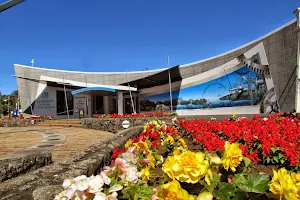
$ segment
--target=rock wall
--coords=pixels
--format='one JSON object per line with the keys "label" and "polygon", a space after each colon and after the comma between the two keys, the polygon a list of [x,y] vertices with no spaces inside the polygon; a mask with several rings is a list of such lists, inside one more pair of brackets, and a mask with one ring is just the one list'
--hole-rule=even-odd
{"label": "rock wall", "polygon": [[31,125],[31,120],[23,120],[14,119],[10,120],[0,120],[0,127],[26,127],[30,125]]}
{"label": "rock wall", "polygon": [[15,158],[1,159],[0,162],[0,183],[6,180],[16,177],[20,175],[47,165],[52,163],[52,157],[51,153],[36,153],[26,156],[24,156]]}
{"label": "rock wall", "polygon": [[56,194],[62,191],[62,183],[65,178],[73,178],[82,175],[90,176],[99,173],[102,167],[109,164],[112,153],[116,148],[123,147],[127,140],[136,136],[139,135],[143,127],[141,125],[121,131],[111,138],[99,142],[95,144],[67,159],[56,163],[54,163],[13,179],[8,182],[4,185],[0,183],[0,200],[32,200],[30,199],[38,200],[53,200]]}
{"label": "rock wall", "polygon": [[124,130],[122,123],[124,120],[128,120],[130,123],[130,127],[134,127],[143,125],[152,120],[156,120],[157,119],[162,120],[168,123],[176,116],[170,116],[168,117],[147,117],[127,118],[90,118],[82,119],[81,121],[81,125],[82,127],[92,129],[106,131],[114,133],[116,133],[120,130]]}

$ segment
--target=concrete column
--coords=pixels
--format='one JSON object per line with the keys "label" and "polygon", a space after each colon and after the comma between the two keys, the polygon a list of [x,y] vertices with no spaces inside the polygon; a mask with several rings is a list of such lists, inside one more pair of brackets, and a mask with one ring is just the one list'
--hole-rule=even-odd
{"label": "concrete column", "polygon": [[109,114],[109,110],[110,106],[109,103],[109,96],[103,96],[103,102],[104,114]]}
{"label": "concrete column", "polygon": [[117,97],[118,109],[118,114],[123,114],[123,92],[122,91],[118,91],[117,93]]}
{"label": "concrete column", "polygon": [[299,8],[294,11],[295,15],[296,13],[297,23],[298,39],[298,43],[297,62],[296,79],[296,89],[295,106],[296,112],[299,113],[300,111],[300,68],[299,70],[300,62],[300,8]]}

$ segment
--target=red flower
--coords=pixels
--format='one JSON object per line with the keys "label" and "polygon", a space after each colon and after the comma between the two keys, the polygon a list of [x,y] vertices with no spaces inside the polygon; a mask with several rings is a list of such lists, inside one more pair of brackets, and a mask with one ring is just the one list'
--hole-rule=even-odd
{"label": "red flower", "polygon": [[153,140],[151,143],[151,144],[153,148],[157,148],[158,144],[157,140]]}
{"label": "red flower", "polygon": [[112,159],[112,163],[117,157],[118,159],[119,154],[125,152],[125,150],[121,149],[115,149],[113,153],[111,159]]}
{"label": "red flower", "polygon": [[[225,120],[219,121],[205,121],[196,119],[192,121],[186,120],[179,120],[178,123],[181,127],[195,139],[197,143],[201,144],[205,150],[209,151],[222,150],[225,141],[240,143],[240,147],[244,156],[249,158],[254,162],[259,162],[260,159],[273,154],[280,153],[284,154],[289,163],[290,166],[299,165],[300,155],[300,143],[298,142],[300,139],[300,126],[298,118],[291,118],[288,116],[283,117],[282,114],[275,114],[268,117],[265,121],[256,114],[253,119],[241,119],[234,121]],[[171,127],[166,130],[167,133],[171,132]]]}

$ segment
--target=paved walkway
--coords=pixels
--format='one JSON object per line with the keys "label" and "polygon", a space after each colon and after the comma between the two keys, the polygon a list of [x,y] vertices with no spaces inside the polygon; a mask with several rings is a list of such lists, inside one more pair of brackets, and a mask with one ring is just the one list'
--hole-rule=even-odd
{"label": "paved walkway", "polygon": [[[0,128],[0,142],[1,146],[0,155],[0,159],[16,157],[29,154],[36,152],[52,152],[52,156],[54,161],[58,160],[63,159],[70,156],[74,153],[80,150],[84,149],[100,140],[115,135],[112,133],[102,131],[79,128],[71,127],[65,128],[49,127],[29,126],[31,127],[5,128],[6,127]],[[1,139],[1,134],[2,136],[2,142]]]}
{"label": "paved walkway", "polygon": [[13,155],[15,156],[26,155],[38,152],[47,152],[52,151],[58,146],[59,146],[63,145],[66,141],[67,137],[61,134],[57,134],[57,133],[53,131],[44,130],[32,129],[31,129],[27,131],[29,131],[38,132],[43,138],[39,143],[28,148],[26,148],[22,151],[15,154]]}

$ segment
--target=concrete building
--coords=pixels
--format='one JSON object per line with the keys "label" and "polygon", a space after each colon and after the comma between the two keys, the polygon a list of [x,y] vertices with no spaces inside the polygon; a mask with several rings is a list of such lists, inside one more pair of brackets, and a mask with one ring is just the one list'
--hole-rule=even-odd
{"label": "concrete building", "polygon": [[168,69],[116,73],[67,71],[26,66],[18,64],[14,65],[20,100],[23,111],[39,115],[52,115],[58,118],[66,118],[68,112],[70,117],[78,117],[78,111],[83,108],[85,117],[90,117],[96,114],[113,113],[126,113],[155,111],[163,107],[171,109],[169,76],[170,72],[172,96],[172,108],[181,115],[230,114],[234,113],[249,114],[291,111],[296,109],[300,112],[299,93],[300,86],[298,77],[297,62],[299,66],[299,8],[295,12],[297,19],[293,20],[268,34],[242,46],[220,55],[192,63],[172,67]]}

